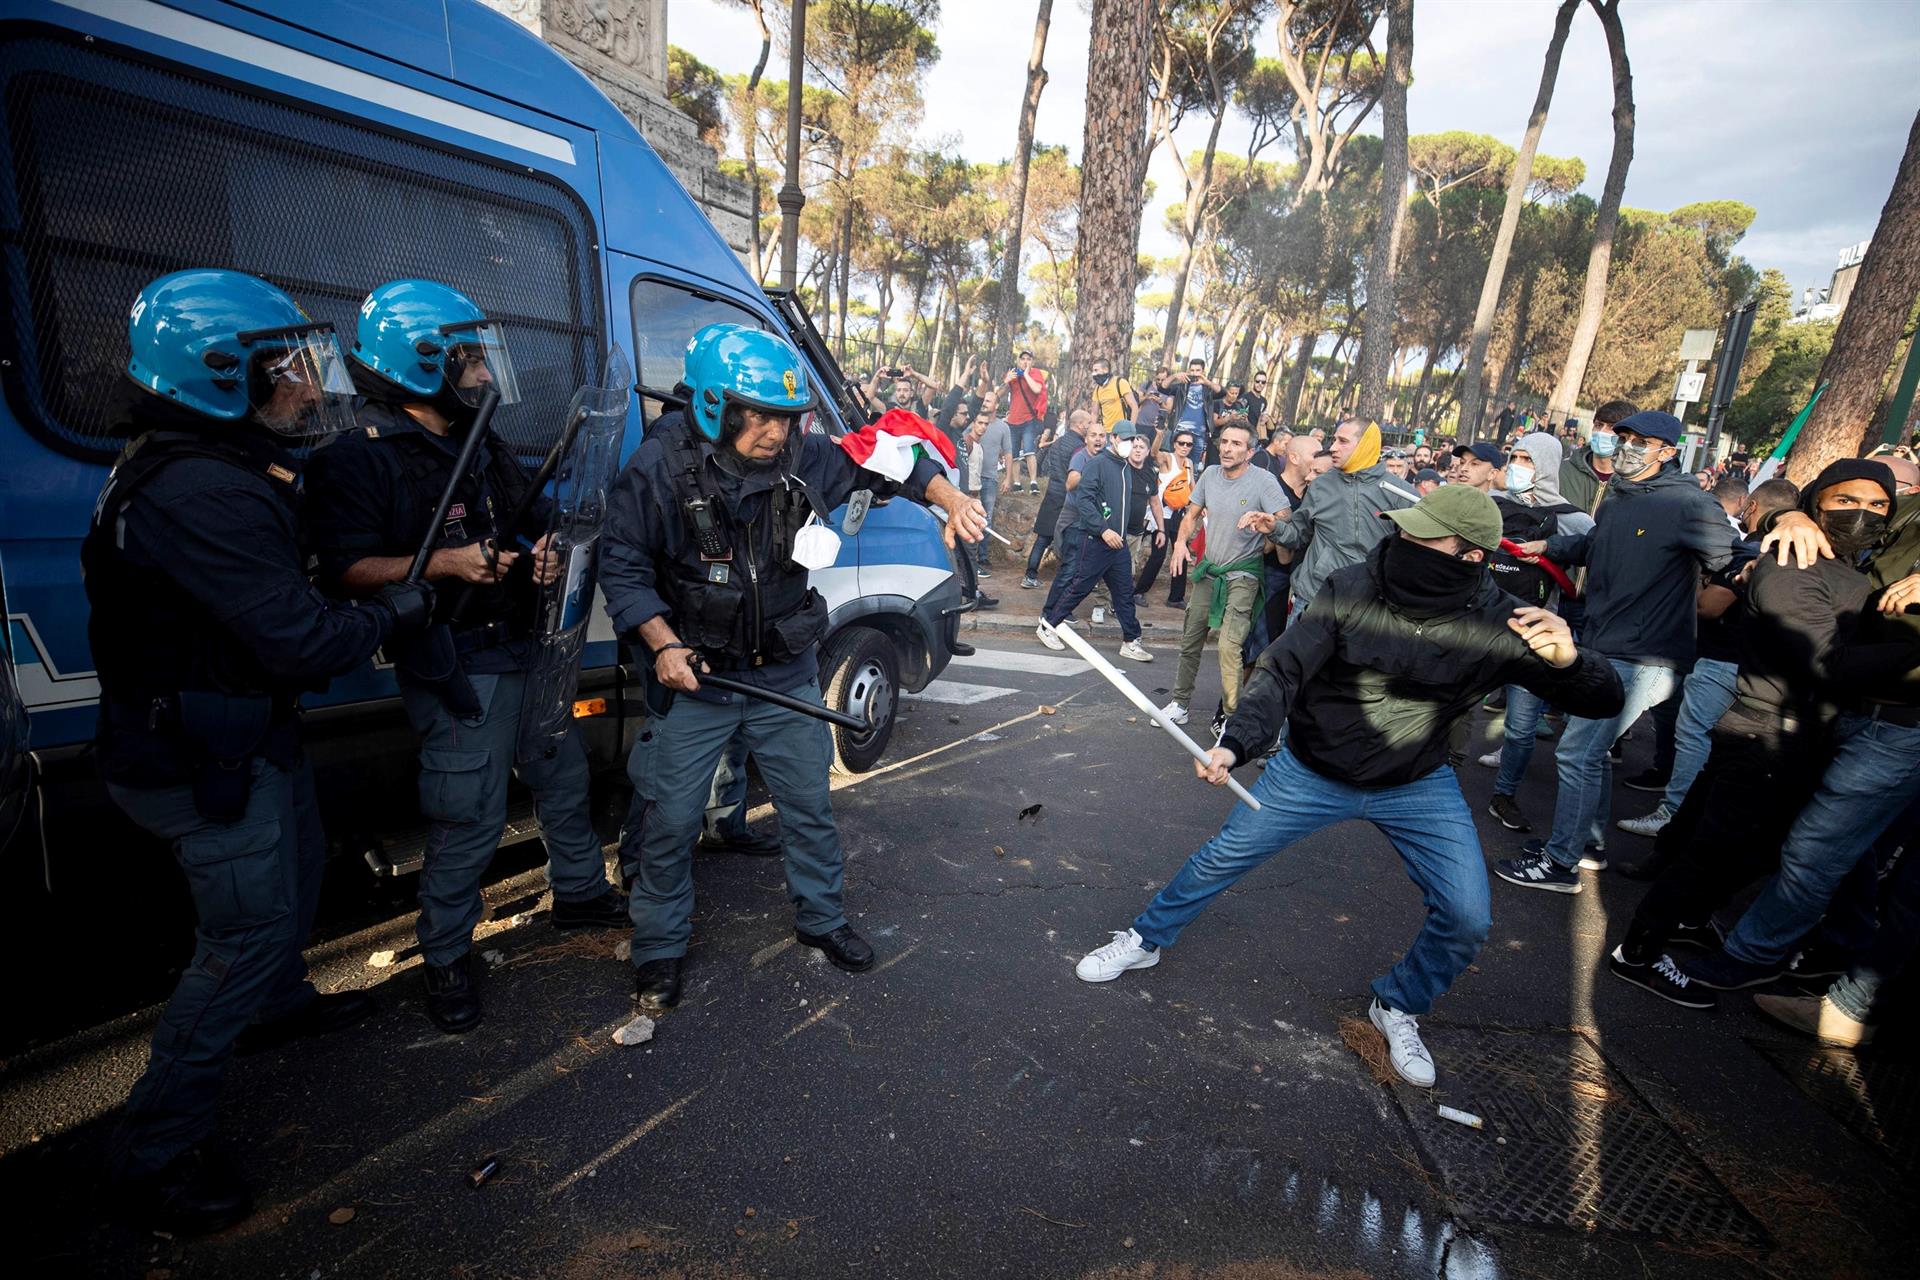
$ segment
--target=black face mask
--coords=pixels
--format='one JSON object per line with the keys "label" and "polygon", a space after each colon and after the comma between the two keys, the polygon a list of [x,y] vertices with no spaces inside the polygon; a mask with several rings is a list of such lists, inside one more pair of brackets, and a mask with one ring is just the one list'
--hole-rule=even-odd
{"label": "black face mask", "polygon": [[1484,563],[1463,560],[1451,553],[1427,548],[1397,535],[1387,543],[1383,566],[1383,587],[1385,598],[1397,611],[1419,618],[1435,617],[1464,608],[1477,589],[1486,571]]}
{"label": "black face mask", "polygon": [[1100,373],[1093,375],[1094,384],[1098,386],[1104,386],[1112,377],[1111,373]]}
{"label": "black face mask", "polygon": [[1819,513],[1819,524],[1833,548],[1836,557],[1849,561],[1878,543],[1885,531],[1888,518],[1883,514],[1861,509],[1827,510]]}

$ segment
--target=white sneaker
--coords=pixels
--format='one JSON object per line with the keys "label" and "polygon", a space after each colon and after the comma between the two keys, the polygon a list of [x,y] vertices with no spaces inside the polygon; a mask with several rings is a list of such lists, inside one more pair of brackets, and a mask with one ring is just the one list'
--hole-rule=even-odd
{"label": "white sneaker", "polygon": [[1436,1073],[1432,1059],[1419,1035],[1416,1016],[1386,1007],[1376,998],[1369,1008],[1369,1018],[1388,1043],[1391,1064],[1396,1073],[1409,1083],[1418,1087],[1430,1087],[1435,1083]]}
{"label": "white sneaker", "polygon": [[1054,650],[1064,650],[1067,646],[1056,634],[1054,628],[1041,620],[1036,629],[1036,637],[1048,648]]}
{"label": "white sneaker", "polygon": [[1186,707],[1177,701],[1171,701],[1160,710],[1174,724],[1183,725],[1188,722],[1188,711]]}
{"label": "white sneaker", "polygon": [[1118,653],[1122,658],[1140,662],[1153,662],[1153,655],[1137,640],[1127,641],[1119,648]]}
{"label": "white sneaker", "polygon": [[1649,838],[1656,837],[1673,818],[1675,812],[1663,801],[1653,811],[1639,818],[1617,820],[1616,827],[1634,835]]}
{"label": "white sneaker", "polygon": [[1478,756],[1477,763],[1483,767],[1496,768],[1500,766],[1503,753],[1501,749]]}
{"label": "white sneaker", "polygon": [[1078,962],[1075,973],[1083,981],[1094,983],[1111,981],[1129,970],[1153,967],[1160,959],[1159,949],[1148,949],[1138,933],[1131,927],[1124,931],[1114,931],[1111,942],[1089,953]]}

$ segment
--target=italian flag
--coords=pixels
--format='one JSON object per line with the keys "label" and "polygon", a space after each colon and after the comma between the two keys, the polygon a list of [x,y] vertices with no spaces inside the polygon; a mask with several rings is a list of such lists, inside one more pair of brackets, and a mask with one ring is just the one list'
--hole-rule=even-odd
{"label": "italian flag", "polygon": [[875,422],[842,436],[837,442],[856,464],[897,483],[907,481],[919,456],[928,457],[946,469],[956,465],[956,452],[949,437],[925,419],[903,409],[891,409]]}

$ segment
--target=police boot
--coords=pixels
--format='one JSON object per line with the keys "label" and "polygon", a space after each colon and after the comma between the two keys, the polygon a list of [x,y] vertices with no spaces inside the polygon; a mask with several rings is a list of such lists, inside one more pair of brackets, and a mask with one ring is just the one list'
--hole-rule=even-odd
{"label": "police boot", "polygon": [[734,835],[703,831],[696,848],[702,853],[728,853],[760,857],[777,857],[783,854],[784,848],[781,839],[776,835],[759,834],[744,828]]}
{"label": "police boot", "polygon": [[555,899],[551,913],[551,923],[557,930],[568,930],[587,927],[614,928],[628,928],[631,923],[626,895],[609,886],[595,897],[581,902],[565,902]]}
{"label": "police boot", "polygon": [[452,1034],[464,1033],[478,1024],[482,1017],[482,1006],[472,979],[469,954],[460,957],[446,966],[425,964],[426,1008],[429,1017],[442,1031]]}
{"label": "police boot", "polygon": [[324,1034],[343,1028],[374,1013],[379,1006],[366,992],[354,990],[328,994],[319,994],[294,1011],[281,1017],[250,1026],[237,1037],[234,1048],[237,1056],[247,1056],[273,1049],[297,1039]]}
{"label": "police boot", "polygon": [[843,925],[827,934],[821,935],[810,934],[796,929],[796,938],[801,944],[821,950],[835,966],[849,972],[861,972],[871,968],[875,960],[875,951],[848,925]]}
{"label": "police boot", "polygon": [[644,962],[635,969],[636,993],[641,1008],[651,1012],[662,1011],[676,1006],[681,996],[683,957],[668,957]]}
{"label": "police boot", "polygon": [[243,1220],[253,1211],[251,1191],[223,1155],[209,1145],[195,1145],[155,1172],[121,1179],[115,1186],[117,1208],[128,1220],[146,1228],[181,1235],[200,1235],[220,1231]]}

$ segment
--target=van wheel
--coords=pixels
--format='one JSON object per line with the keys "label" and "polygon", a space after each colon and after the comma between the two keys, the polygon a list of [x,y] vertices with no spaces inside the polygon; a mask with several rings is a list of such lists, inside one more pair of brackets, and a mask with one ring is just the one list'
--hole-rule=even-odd
{"label": "van wheel", "polygon": [[830,708],[868,720],[873,728],[859,733],[837,725],[831,726],[834,745],[833,771],[842,774],[862,774],[874,766],[887,747],[894,727],[898,685],[897,661],[890,641],[881,633],[865,626],[851,626],[834,636],[825,647],[821,661],[824,702]]}

